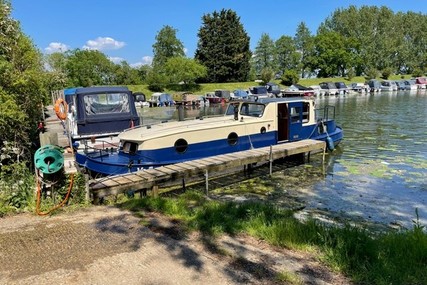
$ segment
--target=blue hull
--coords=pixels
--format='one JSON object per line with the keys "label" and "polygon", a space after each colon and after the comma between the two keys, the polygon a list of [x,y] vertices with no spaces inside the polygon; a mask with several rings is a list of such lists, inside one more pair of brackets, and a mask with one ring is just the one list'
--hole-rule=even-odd
{"label": "blue hull", "polygon": [[[187,150],[183,153],[177,153],[173,146],[167,148],[145,151],[138,151],[136,154],[132,155],[121,152],[115,152],[111,153],[105,152],[88,153],[86,156],[81,154],[77,161],[86,168],[92,172],[104,175],[112,175],[123,174],[140,170],[178,163],[201,158],[247,150],[254,148],[258,148],[277,144],[277,131],[270,132],[243,137],[240,137],[236,145],[231,145],[224,139],[189,145]],[[343,138],[343,130],[339,127],[335,127],[333,120],[327,123],[328,129],[336,129],[332,132],[318,134],[317,125],[314,130],[312,126],[306,127],[301,133],[300,137],[294,141],[305,139],[321,140],[326,142],[329,136],[332,140],[334,145],[338,145]],[[281,143],[288,143],[289,141]]]}

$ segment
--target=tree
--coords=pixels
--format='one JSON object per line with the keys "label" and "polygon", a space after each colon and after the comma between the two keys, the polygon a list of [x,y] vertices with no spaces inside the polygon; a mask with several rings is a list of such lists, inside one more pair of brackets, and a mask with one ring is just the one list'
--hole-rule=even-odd
{"label": "tree", "polygon": [[184,47],[182,43],[176,36],[177,30],[172,28],[171,26],[166,25],[160,30],[156,36],[156,41],[153,45],[153,55],[154,53],[153,62],[153,67],[156,69],[161,69],[168,59],[174,57],[184,57],[185,55],[184,51]]}
{"label": "tree", "polygon": [[303,79],[307,71],[307,69],[311,62],[312,58],[312,54],[314,49],[314,45],[313,38],[309,30],[304,22],[301,22],[298,26],[294,39],[297,50],[301,55],[300,60],[300,64],[301,76]]}
{"label": "tree", "polygon": [[316,46],[315,49],[315,55],[316,61],[311,63],[311,67],[314,71],[314,69],[319,70],[318,75],[320,77],[345,76],[348,69],[348,67],[352,67],[352,56],[351,49],[347,48],[346,39],[337,32],[328,31],[324,31],[320,33],[315,37]]}
{"label": "tree", "polygon": [[142,84],[142,77],[141,77],[138,69],[134,68],[133,68],[125,61],[123,61],[119,63],[121,64],[115,64],[114,67],[114,80],[115,84],[120,85],[135,85]]}
{"label": "tree", "polygon": [[[4,193],[11,189],[15,191],[31,191],[31,188],[23,189],[15,182],[22,181],[20,177],[23,167],[31,164],[33,148],[37,141],[36,132],[37,123],[42,117],[42,105],[48,102],[49,94],[46,86],[47,76],[43,69],[42,56],[28,37],[22,32],[18,22],[11,18],[11,6],[10,1],[0,0],[0,108],[0,181],[4,179],[15,183],[16,188],[0,182],[0,199],[4,197]],[[21,171],[21,173],[16,172],[17,168]]]}
{"label": "tree", "polygon": [[222,9],[219,13],[215,11],[211,14],[207,14],[203,15],[202,20],[203,24],[198,33],[198,43],[195,55],[195,59],[207,67],[207,75],[204,80],[208,82],[225,82],[246,81],[250,70],[250,62],[251,54],[249,46],[250,39],[240,22],[240,19],[234,11]]}
{"label": "tree", "polygon": [[115,84],[114,64],[101,52],[96,50],[83,50],[77,49],[71,52],[66,65],[67,75],[69,81],[69,85],[85,87],[95,85],[104,85]]}
{"label": "tree", "polygon": [[275,70],[276,63],[275,62],[275,45],[273,41],[267,33],[263,33],[255,49],[254,60],[256,73],[261,75],[261,71],[268,68],[268,69]]}
{"label": "tree", "polygon": [[287,70],[296,70],[301,58],[301,54],[297,50],[296,45],[292,37],[288,36],[281,36],[275,43],[276,50],[277,64],[278,71],[281,75]]}
{"label": "tree", "polygon": [[206,67],[198,63],[192,59],[181,57],[175,57],[168,59],[164,67],[165,73],[168,77],[171,83],[178,83],[182,82],[187,86],[192,83],[195,83],[195,79],[206,76],[207,72]]}

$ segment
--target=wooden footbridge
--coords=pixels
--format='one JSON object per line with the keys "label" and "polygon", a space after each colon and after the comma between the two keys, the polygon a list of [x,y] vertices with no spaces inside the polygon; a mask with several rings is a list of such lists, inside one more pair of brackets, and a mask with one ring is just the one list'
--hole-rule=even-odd
{"label": "wooden footbridge", "polygon": [[271,174],[273,161],[278,159],[287,157],[298,154],[309,154],[313,152],[323,152],[323,159],[324,159],[326,148],[326,142],[308,139],[299,141],[243,151],[227,154],[214,156],[161,167],[134,172],[126,174],[99,178],[89,182],[89,190],[93,196],[95,204],[98,199],[109,195],[113,195],[130,191],[144,193],[148,190],[152,190],[152,195],[157,195],[159,187],[167,187],[181,185],[189,182],[206,181],[206,192],[208,192],[208,183],[209,179],[224,173],[224,171],[249,166],[255,163],[266,162],[270,162],[270,174]]}

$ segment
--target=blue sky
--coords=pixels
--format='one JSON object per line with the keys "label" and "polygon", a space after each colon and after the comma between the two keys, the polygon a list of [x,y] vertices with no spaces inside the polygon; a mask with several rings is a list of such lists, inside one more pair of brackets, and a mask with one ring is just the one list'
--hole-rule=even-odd
{"label": "blue sky", "polygon": [[342,0],[265,0],[261,1],[249,0],[178,0],[174,1],[160,0],[34,0],[12,0],[12,17],[20,22],[23,32],[30,37],[38,48],[44,53],[50,53],[55,51],[79,48],[86,48],[97,49],[107,55],[113,61],[126,60],[129,64],[134,65],[149,63],[152,57],[152,47],[156,35],[166,24],[178,30],[177,38],[183,42],[188,57],[193,57],[196,49],[198,40],[197,33],[202,24],[201,17],[206,14],[223,9],[231,9],[236,12],[251,40],[250,44],[252,51],[257,44],[262,33],[267,33],[274,41],[283,35],[294,36],[299,23],[304,21],[314,35],[319,25],[338,8],[345,8],[351,5],[360,6],[364,5],[386,6],[395,12],[401,11],[405,12],[409,11],[427,13],[427,2],[423,0],[373,0],[369,1],[361,0],[356,1]]}

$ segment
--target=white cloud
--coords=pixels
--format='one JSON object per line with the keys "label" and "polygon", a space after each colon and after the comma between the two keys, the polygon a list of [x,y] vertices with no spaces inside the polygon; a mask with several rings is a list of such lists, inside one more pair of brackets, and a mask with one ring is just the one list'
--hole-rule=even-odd
{"label": "white cloud", "polygon": [[65,44],[57,42],[51,42],[48,47],[47,47],[44,49],[47,54],[51,54],[57,52],[64,52],[70,49],[70,47]]}
{"label": "white cloud", "polygon": [[186,55],[188,51],[188,50],[189,49],[185,48],[183,50]]}
{"label": "white cloud", "polygon": [[143,65],[151,65],[152,63],[153,58],[150,56],[145,56],[141,59],[143,60],[140,62],[130,64],[131,67],[135,68],[139,67]]}
{"label": "white cloud", "polygon": [[108,57],[109,60],[116,64],[118,64],[122,62],[123,61],[124,61],[126,60],[120,57]]}
{"label": "white cloud", "polygon": [[96,50],[100,50],[98,51],[105,50],[114,50],[119,49],[125,46],[125,42],[123,42],[117,41],[112,38],[108,37],[99,37],[94,40],[88,40],[84,46],[83,45],[83,49]]}

